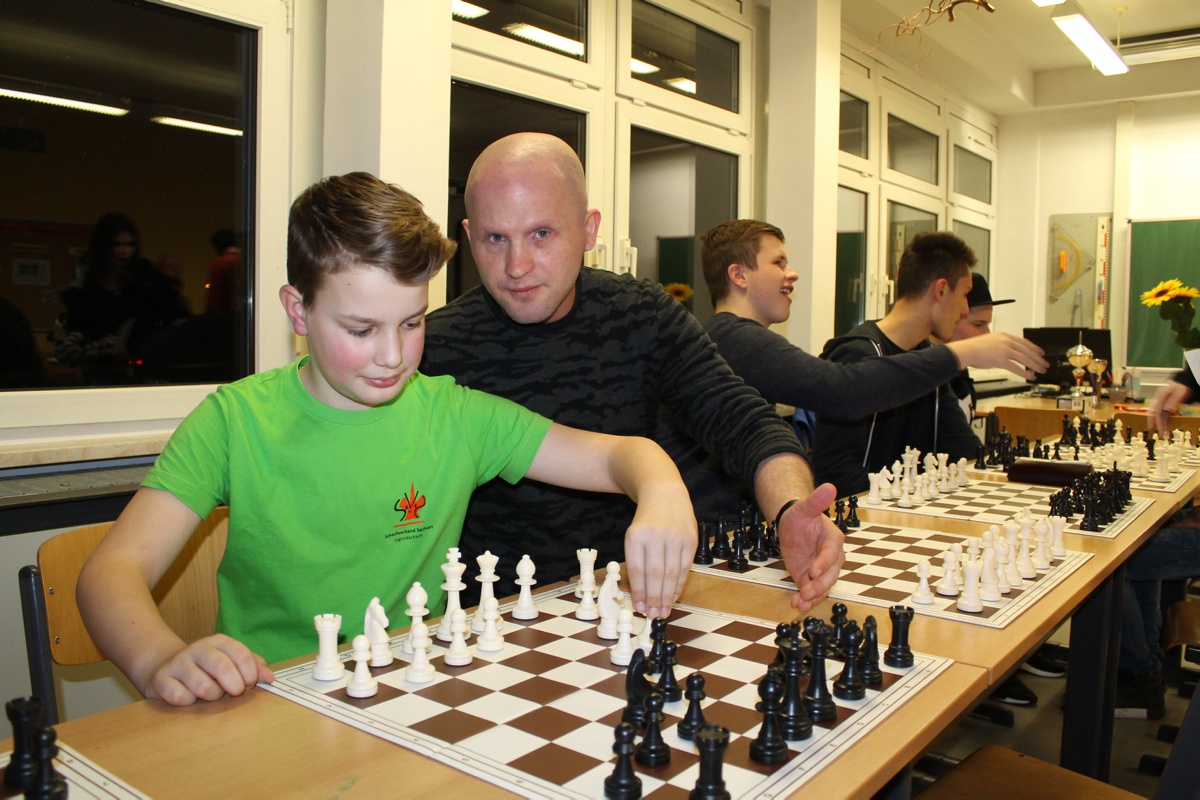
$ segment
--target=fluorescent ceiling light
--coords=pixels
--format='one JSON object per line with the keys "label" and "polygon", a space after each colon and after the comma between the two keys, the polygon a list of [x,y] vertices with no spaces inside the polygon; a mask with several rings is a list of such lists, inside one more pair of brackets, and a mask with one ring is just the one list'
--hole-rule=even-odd
{"label": "fluorescent ceiling light", "polygon": [[504,26],[504,30],[512,36],[544,46],[548,48],[579,57],[584,55],[584,43],[551,32],[526,23],[513,23]]}
{"label": "fluorescent ceiling light", "polygon": [[1039,7],[1046,7],[1055,5],[1059,5],[1065,2],[1065,0],[1033,0],[1034,4]]}
{"label": "fluorescent ceiling light", "polygon": [[0,96],[40,103],[61,107],[103,114],[111,116],[123,116],[129,113],[129,109],[96,103],[82,101],[48,95],[18,91],[0,87]]}
{"label": "fluorescent ceiling light", "polygon": [[472,20],[477,19],[489,13],[489,10],[480,6],[470,3],[465,0],[453,0],[452,5],[452,15],[459,18]]}
{"label": "fluorescent ceiling light", "polygon": [[237,129],[166,116],[153,116],[151,121],[164,125],[231,136],[243,136],[243,131]]}
{"label": "fluorescent ceiling light", "polygon": [[633,74],[643,75],[658,72],[660,68],[654,65],[635,58],[630,58],[630,69]]}
{"label": "fluorescent ceiling light", "polygon": [[1109,76],[1128,72],[1128,67],[1109,40],[1099,33],[1075,2],[1071,0],[1053,13],[1052,18],[1063,32],[1103,75]]}
{"label": "fluorescent ceiling light", "polygon": [[664,82],[678,90],[695,96],[697,85],[695,80],[679,77],[667,78]]}
{"label": "fluorescent ceiling light", "polygon": [[1193,29],[1188,30],[1134,38],[1122,43],[1119,49],[1123,60],[1129,65],[1152,63],[1191,58],[1200,57],[1200,30]]}

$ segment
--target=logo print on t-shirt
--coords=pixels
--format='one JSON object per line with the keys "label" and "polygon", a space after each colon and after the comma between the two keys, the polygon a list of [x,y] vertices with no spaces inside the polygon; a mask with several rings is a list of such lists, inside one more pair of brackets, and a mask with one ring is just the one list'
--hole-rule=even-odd
{"label": "logo print on t-shirt", "polygon": [[409,494],[398,500],[395,506],[395,510],[404,512],[404,516],[402,522],[395,527],[420,523],[420,512],[426,503],[426,498],[415,490],[415,484],[410,484],[410,489]]}

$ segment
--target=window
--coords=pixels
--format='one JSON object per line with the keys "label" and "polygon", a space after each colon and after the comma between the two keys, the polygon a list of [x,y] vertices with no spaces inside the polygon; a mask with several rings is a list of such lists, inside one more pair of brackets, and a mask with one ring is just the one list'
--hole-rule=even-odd
{"label": "window", "polygon": [[632,12],[632,56],[630,60],[630,74],[634,79],[658,86],[732,112],[739,112],[739,82],[738,43],[716,32],[643,0],[634,0]]}
{"label": "window", "polygon": [[953,191],[990,205],[992,201],[992,162],[955,143],[954,152],[955,175],[953,185]]}
{"label": "window", "polygon": [[887,136],[888,140],[887,164],[889,168],[927,183],[937,185],[939,178],[938,162],[939,158],[939,140],[937,135],[924,130],[893,114],[888,114]]}
{"label": "window", "polygon": [[840,94],[839,135],[839,149],[843,152],[865,159],[869,157],[868,140],[868,104],[863,100],[842,90]]}
{"label": "window", "polygon": [[938,214],[916,206],[893,199],[887,199],[886,204],[887,229],[886,261],[889,286],[886,310],[890,310],[895,300],[894,287],[901,256],[916,234],[939,230]]}
{"label": "window", "polygon": [[987,228],[966,222],[961,219],[955,218],[952,224],[953,233],[959,237],[971,247],[977,258],[977,263],[973,270],[990,280],[990,257],[991,231]]}
{"label": "window", "polygon": [[588,61],[587,42],[587,0],[523,0],[519,3],[512,0],[477,0],[470,2],[455,0],[452,4],[452,13],[455,20],[475,28],[528,43],[534,46],[583,61]]}
{"label": "window", "polygon": [[838,223],[836,254],[835,336],[840,336],[865,321],[868,307],[867,289],[868,273],[868,231],[867,220],[868,196],[866,192],[843,186],[838,186]]}

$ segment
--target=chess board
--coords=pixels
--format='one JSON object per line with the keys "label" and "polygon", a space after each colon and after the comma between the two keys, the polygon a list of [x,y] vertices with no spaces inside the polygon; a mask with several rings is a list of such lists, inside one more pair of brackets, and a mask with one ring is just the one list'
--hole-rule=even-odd
{"label": "chess board", "polygon": [[[55,760],[57,773],[67,781],[69,797],[73,800],[85,799],[106,800],[131,800],[138,799],[147,800],[148,796],[134,789],[83,756],[62,742],[58,742],[59,753]],[[24,796],[18,791],[5,786],[0,781],[0,798],[12,798]],[[7,767],[12,752],[0,754],[0,771]]]}
{"label": "chess board", "polygon": [[[879,509],[917,515],[981,522],[987,524],[1001,524],[1026,507],[1036,519],[1050,514],[1048,498],[1060,488],[1001,481],[975,481],[912,508],[898,508],[896,500],[885,500],[877,505],[868,505],[864,498],[859,510]],[[1083,515],[1078,513],[1069,519],[1064,533],[1114,539],[1140,514],[1154,504],[1151,499],[1135,497],[1118,517],[1099,531],[1085,531],[1078,527]]]}
{"label": "chess board", "polygon": [[[1154,475],[1155,468],[1152,460],[1145,476],[1133,476],[1130,481],[1130,489],[1134,490],[1173,493],[1180,490],[1194,474],[1196,470],[1188,469],[1181,469],[1175,473],[1171,474],[1167,481],[1158,480]],[[972,479],[1004,479],[1005,472],[998,468],[992,468],[985,470],[978,470],[973,467],[968,467],[968,476]]]}
{"label": "chess board", "polygon": [[[1091,554],[1068,550],[1065,557],[1054,560],[1052,568],[1012,588],[999,602],[984,601],[982,612],[965,612],[957,610],[956,599],[935,595],[933,604],[912,603],[911,597],[918,584],[917,565],[926,558],[931,562],[931,591],[942,576],[941,557],[954,543],[962,544],[965,552],[969,537],[938,531],[864,523],[861,527],[847,532],[845,543],[846,561],[830,594],[830,598],[887,608],[896,604],[909,605],[919,614],[1002,629],[1089,559]],[[692,570],[750,582],[776,586],[794,591],[796,585],[779,559],[750,563],[749,569],[742,571],[731,568],[726,560],[715,558],[712,566],[693,565]]]}
{"label": "chess board", "polygon": [[[451,668],[441,661],[445,648],[435,639],[433,661],[438,673],[433,683],[418,685],[404,681],[403,635],[390,641],[397,660],[389,667],[372,670],[380,683],[378,696],[363,700],[350,699],[344,690],[351,673],[334,683],[313,680],[311,663],[276,672],[276,682],[264,688],[327,715],[530,798],[601,798],[604,779],[613,772],[613,730],[625,707],[625,668],[609,663],[609,643],[596,637],[596,624],[575,619],[574,583],[535,595],[540,618],[528,622],[511,618],[512,603],[502,606],[504,650],[491,654],[477,653],[472,665]],[[705,720],[727,727],[732,733],[722,772],[729,791],[738,798],[774,798],[791,793],[950,666],[951,660],[916,653],[914,667],[899,671],[881,664],[885,684],[859,701],[838,701],[837,721],[815,725],[812,738],[790,744],[787,762],[768,768],[749,759],[749,747],[761,723],[756,685],[776,653],[774,623],[686,606],[676,606],[669,620],[669,637],[679,645],[676,675],[681,683],[695,670],[706,676]],[[698,750],[675,732],[689,702],[666,703],[662,731],[673,752],[668,765],[652,768],[634,763],[646,798],[680,797],[693,788],[699,772]],[[840,674],[840,662],[829,660],[827,670],[830,683]],[[890,635],[886,614],[879,637],[885,645]]]}

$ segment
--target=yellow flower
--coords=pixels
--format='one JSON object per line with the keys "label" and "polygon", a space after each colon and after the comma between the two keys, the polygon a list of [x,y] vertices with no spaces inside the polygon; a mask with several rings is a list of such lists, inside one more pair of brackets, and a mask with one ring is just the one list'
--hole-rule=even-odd
{"label": "yellow flower", "polygon": [[1200,289],[1192,287],[1180,287],[1166,299],[1185,298],[1193,298],[1200,297]]}
{"label": "yellow flower", "polygon": [[1183,288],[1181,281],[1177,279],[1170,279],[1161,282],[1152,289],[1142,294],[1141,301],[1144,305],[1151,306],[1157,306],[1174,296],[1176,292]]}
{"label": "yellow flower", "polygon": [[670,283],[663,286],[665,292],[673,297],[680,302],[685,302],[694,295],[694,290],[689,285],[682,283]]}

